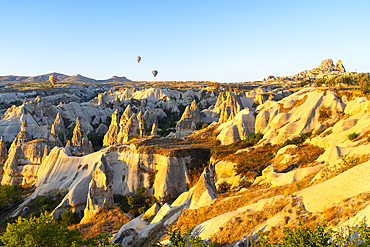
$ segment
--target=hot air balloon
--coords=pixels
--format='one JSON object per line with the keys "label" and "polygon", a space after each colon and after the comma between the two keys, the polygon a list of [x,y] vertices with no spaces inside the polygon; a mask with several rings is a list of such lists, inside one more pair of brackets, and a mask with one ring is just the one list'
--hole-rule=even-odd
{"label": "hot air balloon", "polygon": [[54,86],[56,81],[57,81],[57,77],[53,75],[51,75],[50,77],[49,75],[49,80],[52,85]]}
{"label": "hot air balloon", "polygon": [[153,70],[152,73],[155,78],[158,73],[158,71],[157,70]]}
{"label": "hot air balloon", "polygon": [[139,56],[137,56],[136,59],[138,63],[141,61],[141,57]]}

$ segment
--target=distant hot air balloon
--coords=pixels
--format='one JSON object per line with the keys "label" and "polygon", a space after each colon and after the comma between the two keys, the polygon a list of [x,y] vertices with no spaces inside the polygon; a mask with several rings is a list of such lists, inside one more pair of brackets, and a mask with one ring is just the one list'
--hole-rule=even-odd
{"label": "distant hot air balloon", "polygon": [[155,78],[158,73],[158,71],[157,70],[153,70],[152,73]]}
{"label": "distant hot air balloon", "polygon": [[139,56],[137,56],[136,59],[138,63],[141,61],[141,57]]}
{"label": "distant hot air balloon", "polygon": [[53,75],[51,75],[50,77],[49,75],[49,80],[54,87],[56,80],[57,82],[57,77]]}

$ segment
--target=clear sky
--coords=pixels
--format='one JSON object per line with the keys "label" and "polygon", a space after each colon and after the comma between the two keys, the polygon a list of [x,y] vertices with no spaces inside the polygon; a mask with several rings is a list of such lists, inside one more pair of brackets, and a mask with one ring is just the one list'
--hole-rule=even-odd
{"label": "clear sky", "polygon": [[[55,72],[71,75],[79,74],[97,79],[107,79],[114,75],[127,77],[132,80],[156,80],[185,81],[202,80],[224,82],[231,82],[260,80],[270,75],[281,76],[289,75],[318,66],[322,60],[332,58],[335,64],[340,58],[348,71],[366,72],[370,71],[370,19],[369,15],[370,1],[316,0],[305,1],[301,0],[289,1],[282,0],[264,1],[237,0],[211,1],[207,0],[167,1],[120,0],[114,1],[104,0],[77,1],[0,0],[0,75],[23,75],[32,76]],[[154,79],[150,72],[154,69],[158,70],[158,76]],[[139,65],[135,60],[136,56],[141,56],[142,60]]]}

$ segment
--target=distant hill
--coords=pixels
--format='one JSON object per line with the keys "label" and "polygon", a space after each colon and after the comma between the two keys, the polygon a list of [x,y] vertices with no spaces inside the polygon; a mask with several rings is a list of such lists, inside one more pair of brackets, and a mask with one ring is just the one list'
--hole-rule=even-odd
{"label": "distant hill", "polygon": [[58,80],[58,82],[71,83],[75,83],[75,82],[79,83],[83,82],[84,83],[98,83],[115,82],[132,81],[123,76],[121,77],[114,76],[108,79],[102,80],[98,80],[91,78],[86,77],[79,74],[72,76],[70,76],[58,73],[52,72],[54,73],[49,73],[47,74],[29,77],[30,76],[16,76],[10,75],[4,76],[0,76],[0,81],[18,81],[33,82],[31,81],[38,82],[44,82],[49,80],[49,76],[52,75],[56,76]]}

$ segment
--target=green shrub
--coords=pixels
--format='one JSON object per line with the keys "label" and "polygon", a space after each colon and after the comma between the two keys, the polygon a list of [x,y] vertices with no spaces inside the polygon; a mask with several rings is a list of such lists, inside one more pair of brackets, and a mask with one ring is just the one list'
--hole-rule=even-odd
{"label": "green shrub", "polygon": [[127,195],[126,198],[127,198],[127,202],[131,209],[133,209],[135,207],[136,203],[136,198],[129,195]]}
{"label": "green shrub", "polygon": [[231,188],[231,184],[230,184],[225,181],[223,181],[223,182],[219,184],[218,189],[219,192],[226,192],[230,190]]}
{"label": "green shrub", "polygon": [[137,195],[140,196],[144,195],[146,191],[145,192],[145,187],[138,187],[137,190]]}
{"label": "green shrub", "polygon": [[[172,228],[170,228],[168,232],[166,234],[169,236],[170,246],[175,247],[184,247],[188,246],[197,247],[217,247],[216,243],[208,243],[208,242],[201,239],[200,237],[196,236],[191,236],[191,231],[192,233],[193,228],[189,228],[185,233],[181,233],[181,229],[172,230]],[[157,241],[157,243],[153,244],[152,243],[152,247],[164,247],[164,245],[163,245]]]}
{"label": "green shrub", "polygon": [[331,109],[330,108],[323,105],[322,105],[319,110],[319,115],[318,120],[320,121],[324,121],[326,119],[330,118],[332,113]]}
{"label": "green shrub", "polygon": [[350,247],[359,246],[370,246],[370,228],[366,224],[364,220],[355,226],[349,227],[343,231],[339,232],[329,229],[328,231],[326,223],[321,224],[312,229],[305,227],[300,222],[298,226],[291,229],[284,229],[283,232],[284,236],[278,241],[276,241],[269,239],[270,232],[259,232],[259,241],[254,243],[254,246],[265,247],[292,247],[290,246],[299,247],[305,247],[314,246],[321,247],[330,246],[335,247],[346,246]]}
{"label": "green shrub", "polygon": [[256,144],[263,138],[263,134],[261,133],[251,133],[247,138],[242,141],[243,144],[251,144],[252,146]]}
{"label": "green shrub", "polygon": [[354,141],[357,137],[357,133],[353,132],[354,133],[351,133],[347,136],[350,141]]}
{"label": "green shrub", "polygon": [[343,156],[340,156],[342,160],[340,164],[338,169],[337,174],[339,174],[346,171],[359,164],[360,162],[360,157],[355,155],[353,156],[345,155],[341,155]]}
{"label": "green shrub", "polygon": [[312,135],[312,132],[305,132],[307,133],[302,133],[300,136],[296,137],[295,136],[292,140],[288,139],[279,147],[279,149],[284,147],[288,145],[293,145],[291,144],[295,145],[304,143],[306,139]]}
{"label": "green shrub", "polygon": [[62,224],[58,224],[52,220],[51,216],[48,216],[47,213],[43,213],[40,217],[31,217],[27,219],[19,217],[14,224],[8,224],[6,231],[3,236],[0,237],[1,241],[8,247],[17,247],[21,246],[28,247],[34,246],[43,247],[63,247],[61,246],[69,247],[73,245],[73,243],[81,243],[80,234],[77,230],[69,230],[66,226]]}
{"label": "green shrub", "polygon": [[59,223],[66,224],[68,226],[75,224],[77,224],[81,221],[80,220],[79,216],[77,212],[73,212],[69,209],[65,212],[61,214],[61,219],[57,222]]}

